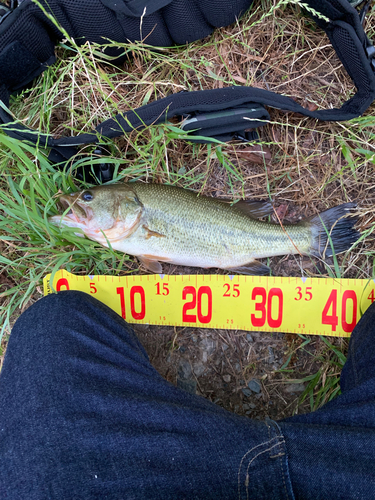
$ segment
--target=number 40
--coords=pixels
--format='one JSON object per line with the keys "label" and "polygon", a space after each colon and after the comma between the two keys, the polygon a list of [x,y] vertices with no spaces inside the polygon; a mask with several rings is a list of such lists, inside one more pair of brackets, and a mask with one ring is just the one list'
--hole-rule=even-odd
{"label": "number 40", "polygon": [[[343,294],[342,298],[341,311],[341,322],[343,331],[348,333],[352,332],[356,324],[357,320],[357,297],[355,291],[351,290],[346,290]],[[326,304],[325,305],[322,314],[322,324],[331,325],[332,331],[336,331],[336,328],[339,322],[337,311],[337,290],[333,289],[330,294]],[[348,299],[352,301],[353,307],[352,321],[348,324],[347,319],[346,308]],[[329,312],[330,308],[332,308],[332,312],[330,315]]]}

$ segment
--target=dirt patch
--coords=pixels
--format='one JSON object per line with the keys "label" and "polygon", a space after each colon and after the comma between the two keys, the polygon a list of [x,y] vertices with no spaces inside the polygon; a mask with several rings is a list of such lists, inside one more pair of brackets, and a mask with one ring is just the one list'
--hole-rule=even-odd
{"label": "dirt patch", "polygon": [[[282,419],[297,413],[305,413],[311,409],[308,399],[300,406],[298,401],[306,388],[306,383],[294,381],[319,370],[319,363],[315,357],[321,346],[320,337],[306,336],[310,341],[307,347],[300,349],[302,338],[293,334],[236,331],[163,327],[143,325],[136,325],[135,330],[150,357],[150,361],[160,374],[170,382],[185,390],[202,396],[232,412],[261,420],[268,416],[275,419]],[[292,370],[294,382],[290,382],[290,370]],[[285,371],[281,370],[285,364]]]}

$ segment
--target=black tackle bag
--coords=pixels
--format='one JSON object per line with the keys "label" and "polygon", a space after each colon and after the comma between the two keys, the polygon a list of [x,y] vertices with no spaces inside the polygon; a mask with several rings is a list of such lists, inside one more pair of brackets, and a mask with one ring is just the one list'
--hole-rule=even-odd
{"label": "black tackle bag", "polygon": [[[0,106],[0,126],[9,136],[50,149],[50,159],[56,163],[67,161],[77,153],[79,145],[99,142],[101,137],[112,138],[175,117],[184,117],[184,131],[195,130],[198,135],[226,141],[234,137],[252,138],[246,135],[250,118],[252,129],[262,125],[270,118],[265,106],[296,112],[319,120],[332,121],[346,120],[361,116],[375,99],[375,49],[363,29],[364,19],[370,4],[366,3],[355,7],[346,0],[306,0],[306,6],[328,19],[315,18],[316,23],[325,31],[357,90],[356,94],[339,109],[325,109],[313,111],[303,107],[290,98],[276,93],[252,87],[238,86],[201,91],[176,93],[150,103],[140,108],[120,114],[102,123],[91,133],[55,139],[50,135],[38,133],[13,120],[4,108]],[[252,0],[12,0],[6,5],[0,4],[0,101],[9,108],[9,96],[23,88],[55,61],[54,49],[56,44],[64,38],[64,31],[80,45],[88,41],[106,45],[109,40],[121,43],[145,40],[148,45],[165,47],[192,42],[208,35],[215,29],[235,22],[251,6]],[[121,63],[123,56],[121,49],[109,48],[106,54]]]}

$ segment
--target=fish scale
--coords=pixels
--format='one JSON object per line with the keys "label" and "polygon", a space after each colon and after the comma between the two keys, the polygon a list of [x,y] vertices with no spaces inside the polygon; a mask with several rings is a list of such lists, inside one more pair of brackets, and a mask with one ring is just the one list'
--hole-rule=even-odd
{"label": "fish scale", "polygon": [[[253,259],[269,255],[271,245],[273,255],[281,255],[295,250],[289,238],[280,226],[258,221],[243,213],[234,206],[184,190],[161,185],[138,184],[134,190],[144,207],[142,223],[154,231],[165,235],[164,239],[153,237],[146,241],[142,230],[136,232],[127,240],[118,243],[117,249],[133,254],[139,253],[160,255],[170,259],[175,263],[203,267],[218,267],[227,268],[240,266],[249,263]],[[303,226],[288,226],[288,234],[302,253],[310,247],[311,232]]]}

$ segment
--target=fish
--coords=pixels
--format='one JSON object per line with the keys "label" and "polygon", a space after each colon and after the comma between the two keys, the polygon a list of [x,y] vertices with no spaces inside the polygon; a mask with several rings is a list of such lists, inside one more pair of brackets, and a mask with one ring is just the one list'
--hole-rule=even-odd
{"label": "fish", "polygon": [[262,202],[253,200],[234,203],[200,195],[190,190],[168,185],[133,182],[118,184],[105,184],[78,192],[60,195],[57,201],[65,213],[50,217],[50,222],[55,225],[81,229],[84,235],[102,245],[137,257],[147,270],[156,274],[162,274],[162,263],[166,263],[203,268],[218,268],[234,273],[254,275],[270,274],[270,268],[257,259],[290,254],[306,255],[324,258],[346,251],[358,240],[359,233],[354,227],[357,221],[352,212],[356,208],[356,203],[344,203],[294,224],[278,224],[258,220],[274,211],[270,201]]}

